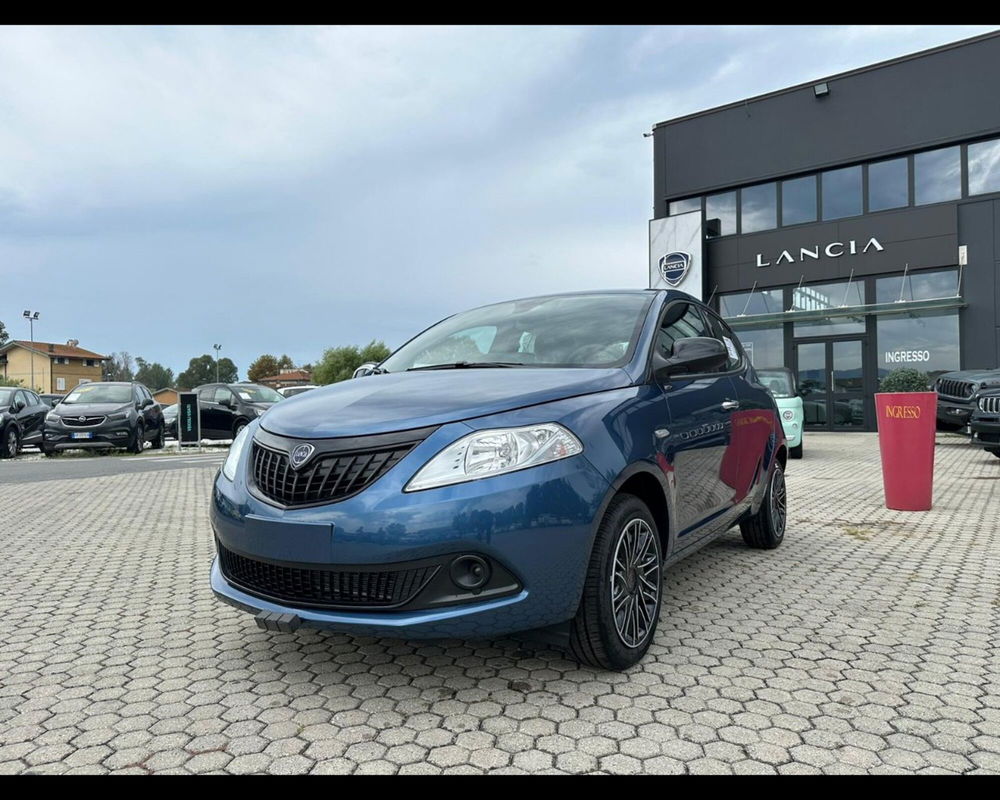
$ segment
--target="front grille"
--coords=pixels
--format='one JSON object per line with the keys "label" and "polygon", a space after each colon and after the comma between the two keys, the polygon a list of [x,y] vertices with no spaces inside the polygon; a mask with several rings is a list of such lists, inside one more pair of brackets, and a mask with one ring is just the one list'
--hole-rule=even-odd
{"label": "front grille", "polygon": [[983,411],[989,413],[1000,413],[1000,395],[995,396],[989,396],[981,397],[979,401],[979,408]]}
{"label": "front grille", "polygon": [[253,481],[257,489],[266,497],[287,507],[310,505],[341,500],[361,491],[383,475],[397,463],[415,446],[414,442],[395,444],[376,449],[345,451],[329,453],[318,453],[304,466],[297,470],[291,468],[287,453],[264,447],[254,440],[251,461]]}
{"label": "front grille", "polygon": [[237,554],[218,544],[220,568],[226,577],[250,592],[293,604],[320,607],[388,607],[401,605],[412,599],[433,576],[439,567],[435,564],[405,568],[360,569],[355,567],[308,568],[261,561]]}
{"label": "front grille", "polygon": [[100,425],[106,420],[106,416],[63,416],[60,418],[64,425],[71,427],[88,427]]}
{"label": "front grille", "polygon": [[971,399],[974,391],[974,383],[960,380],[941,378],[938,383],[937,390],[939,394],[962,400],[966,400]]}

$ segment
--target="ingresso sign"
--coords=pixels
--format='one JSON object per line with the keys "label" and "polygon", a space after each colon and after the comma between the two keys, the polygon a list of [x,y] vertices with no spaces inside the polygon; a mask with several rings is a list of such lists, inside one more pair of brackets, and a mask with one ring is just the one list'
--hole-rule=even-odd
{"label": "ingresso sign", "polygon": [[[782,250],[773,263],[777,265],[784,263],[790,263],[801,262],[807,259],[819,260],[821,252],[830,258],[837,258],[846,254],[855,255],[859,253],[865,254],[870,251],[881,252],[885,249],[875,237],[870,237],[862,247],[857,240],[852,239],[846,242],[834,241],[821,248],[818,244],[811,247],[799,247],[797,257],[787,249]],[[772,261],[763,261],[764,254],[757,252],[755,261],[757,268],[772,266]]]}

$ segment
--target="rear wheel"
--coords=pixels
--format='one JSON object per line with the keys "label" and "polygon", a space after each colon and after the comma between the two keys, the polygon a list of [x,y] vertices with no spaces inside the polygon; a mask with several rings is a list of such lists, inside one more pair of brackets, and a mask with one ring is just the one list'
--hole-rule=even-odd
{"label": "rear wheel", "polygon": [[162,449],[165,444],[165,424],[162,424],[156,436],[151,443],[151,449]]}
{"label": "rear wheel", "polygon": [[789,449],[789,454],[790,458],[795,459],[801,459],[803,456],[803,444],[800,440],[799,444]]}
{"label": "rear wheel", "polygon": [[235,422],[233,433],[234,440],[247,425],[249,423],[244,419],[240,419]]}
{"label": "rear wheel", "polygon": [[597,532],[579,608],[571,623],[570,648],[575,659],[600,669],[623,670],[637,663],[647,651],[657,628],[662,598],[662,551],[655,521],[646,504],[633,495],[621,494],[612,501]]}
{"label": "rear wheel", "polygon": [[18,431],[15,425],[11,422],[4,431],[0,445],[0,458],[14,458],[18,453],[20,441]]}
{"label": "rear wheel", "polygon": [[773,549],[780,545],[784,535],[787,517],[786,494],[784,473],[781,463],[776,461],[773,468],[764,499],[757,514],[740,524],[741,533],[746,544],[754,548]]}

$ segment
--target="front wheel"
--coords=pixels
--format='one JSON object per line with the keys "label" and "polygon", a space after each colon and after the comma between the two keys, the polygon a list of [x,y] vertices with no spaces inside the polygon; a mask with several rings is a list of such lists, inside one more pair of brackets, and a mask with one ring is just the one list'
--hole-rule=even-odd
{"label": "front wheel", "polygon": [[599,669],[623,670],[637,663],[647,651],[657,628],[662,598],[662,550],[655,520],[644,502],[632,495],[624,494],[615,497],[606,512],[597,533],[579,608],[571,623],[570,648],[573,656],[583,663]]}
{"label": "front wheel", "polygon": [[776,460],[774,464],[765,495],[758,513],[740,524],[741,533],[746,544],[754,548],[773,549],[779,546],[783,539],[787,517],[787,501],[784,472],[781,463]]}
{"label": "front wheel", "polygon": [[160,428],[158,433],[151,443],[151,449],[162,449],[165,444],[165,423]]}
{"label": "front wheel", "polygon": [[0,458],[13,458],[17,456],[19,448],[19,437],[17,429],[15,425],[11,422],[7,427],[3,434],[2,441],[0,444]]}
{"label": "front wheel", "polygon": [[801,459],[803,456],[803,444],[800,440],[799,444],[789,449],[789,454],[790,458],[795,459]]}
{"label": "front wheel", "polygon": [[127,448],[128,452],[136,454],[142,453],[144,446],[144,430],[142,424],[137,424],[134,431],[132,440]]}

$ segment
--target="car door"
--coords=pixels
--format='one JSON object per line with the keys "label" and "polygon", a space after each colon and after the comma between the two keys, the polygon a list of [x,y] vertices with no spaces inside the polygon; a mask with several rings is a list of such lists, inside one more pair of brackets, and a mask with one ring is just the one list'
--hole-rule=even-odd
{"label": "car door", "polygon": [[31,423],[24,425],[24,435],[22,440],[23,444],[36,444],[42,439],[44,420],[50,408],[38,395],[33,392],[25,390],[27,405],[26,411],[30,412],[27,416]]}
{"label": "car door", "polygon": [[[678,547],[682,549],[716,528],[715,522],[732,510],[737,497],[726,465],[732,457],[730,443],[733,411],[739,406],[736,391],[729,375],[724,371],[672,376],[661,386],[670,415],[667,434],[656,433],[661,439],[664,457],[672,475],[676,524],[678,528]],[[676,299],[667,305],[661,318],[654,345],[666,359],[672,355],[674,342],[682,338],[713,335],[698,304]]]}
{"label": "car door", "polygon": [[20,439],[22,444],[29,442],[37,438],[37,409],[33,407],[26,391],[20,390],[13,395],[11,410],[20,430]]}

